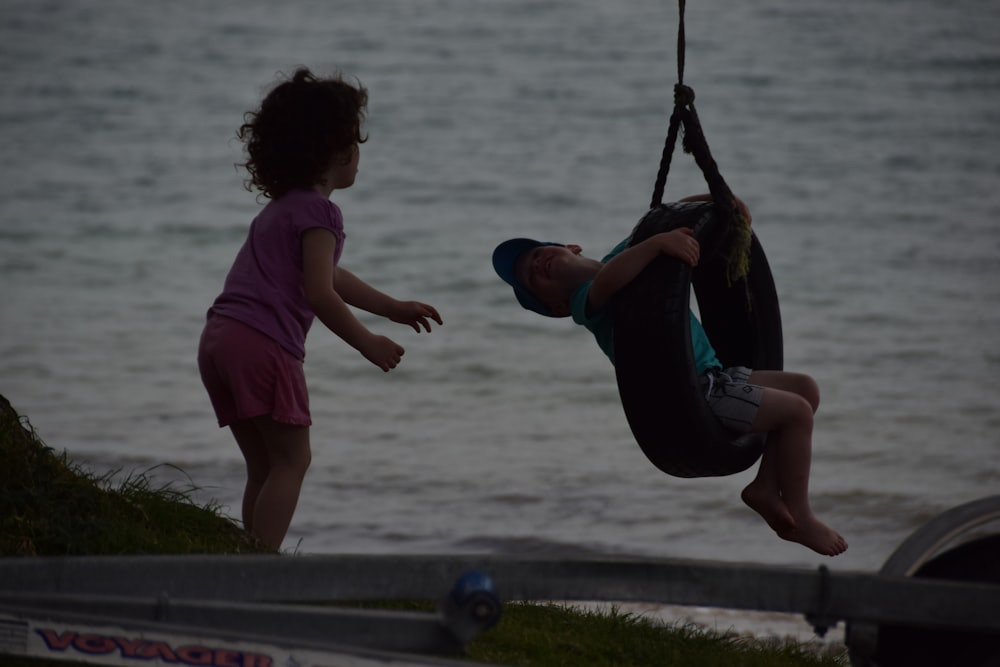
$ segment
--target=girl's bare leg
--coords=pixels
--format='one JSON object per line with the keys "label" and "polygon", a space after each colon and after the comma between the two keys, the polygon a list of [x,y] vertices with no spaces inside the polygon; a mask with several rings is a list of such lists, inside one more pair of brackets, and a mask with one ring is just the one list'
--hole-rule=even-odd
{"label": "girl's bare leg", "polygon": [[243,501],[244,526],[275,550],[279,550],[286,534],[296,507],[305,474],[311,462],[309,427],[285,424],[275,421],[268,416],[261,416],[248,421],[240,422],[231,427],[246,461],[248,478]]}
{"label": "girl's bare leg", "polygon": [[266,448],[261,433],[252,420],[242,420],[231,425],[230,428],[245,459],[247,480],[242,500],[242,518],[245,530],[253,533],[253,512],[262,486],[267,477],[269,470],[269,465]]}

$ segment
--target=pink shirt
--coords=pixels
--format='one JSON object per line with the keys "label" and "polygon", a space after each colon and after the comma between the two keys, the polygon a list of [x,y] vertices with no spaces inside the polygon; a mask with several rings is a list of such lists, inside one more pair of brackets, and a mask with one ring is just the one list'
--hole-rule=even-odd
{"label": "pink shirt", "polygon": [[277,199],[270,201],[251,223],[246,241],[238,253],[225,281],[223,291],[208,311],[238,320],[271,337],[298,359],[303,360],[305,356],[305,339],[315,315],[305,299],[302,250],[302,235],[306,230],[319,227],[330,230],[337,240],[334,266],[339,262],[345,237],[341,211],[335,204],[318,192],[310,190],[294,190]]}

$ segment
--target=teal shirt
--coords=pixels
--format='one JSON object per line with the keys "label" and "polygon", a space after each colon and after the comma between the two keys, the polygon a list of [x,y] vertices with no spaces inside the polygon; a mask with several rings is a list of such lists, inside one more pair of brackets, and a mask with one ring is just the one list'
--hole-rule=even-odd
{"label": "teal shirt", "polygon": [[[573,321],[587,328],[594,336],[599,346],[614,365],[613,312],[608,305],[595,312],[587,313],[587,302],[592,281],[587,281],[571,297],[570,308]],[[700,375],[710,368],[721,368],[721,365],[703,327],[693,313],[689,311],[691,331],[692,346],[697,375]],[[628,239],[621,242],[602,259],[602,263],[606,263],[626,248]]]}

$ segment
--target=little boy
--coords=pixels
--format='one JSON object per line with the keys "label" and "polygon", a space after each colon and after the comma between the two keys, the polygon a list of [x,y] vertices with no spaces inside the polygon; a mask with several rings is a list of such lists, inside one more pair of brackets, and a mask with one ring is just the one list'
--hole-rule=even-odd
{"label": "little boy", "polygon": [[[823,555],[834,556],[846,551],[848,544],[839,534],[818,519],[811,510],[808,493],[813,417],[819,403],[819,388],[809,375],[782,371],[753,370],[742,367],[722,369],[704,329],[692,312],[690,318],[692,344],[697,372],[705,384],[711,410],[727,427],[740,432],[768,432],[768,437],[755,479],[741,493],[742,500],[762,517],[781,538],[801,544]],[[624,240],[600,261],[584,256],[580,247],[518,238],[501,243],[493,253],[493,266],[500,277],[513,287],[516,298],[524,308],[549,317],[571,317],[592,332],[608,358],[614,363],[612,297],[659,255],[668,255],[695,267],[699,259],[699,246],[690,229],[681,227],[649,238],[629,248]],[[683,198],[681,206],[711,206],[707,194]]]}

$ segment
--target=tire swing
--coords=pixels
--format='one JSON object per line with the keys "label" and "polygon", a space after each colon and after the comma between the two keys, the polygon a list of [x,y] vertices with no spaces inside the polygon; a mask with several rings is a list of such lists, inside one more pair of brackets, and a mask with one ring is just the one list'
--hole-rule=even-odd
{"label": "tire swing", "polygon": [[[698,266],[694,268],[665,255],[654,260],[616,296],[614,335],[615,368],[621,401],[634,437],[649,461],[668,475],[687,478],[731,475],[747,469],[762,456],[765,434],[738,434],[725,428],[711,412],[696,374],[689,323],[690,292],[693,285],[703,326],[724,367],[741,365],[756,369],[781,370],[783,363],[782,327],[774,281],[763,250],[711,156],[695,112],[693,91],[683,84],[684,0],[680,0],[680,20],[678,38],[678,82],[675,87],[675,100],[650,209],[636,226],[628,245],[680,226],[692,228],[702,250]],[[681,124],[684,130],[683,149],[692,154],[707,180],[713,203],[661,203],[671,158]]]}

